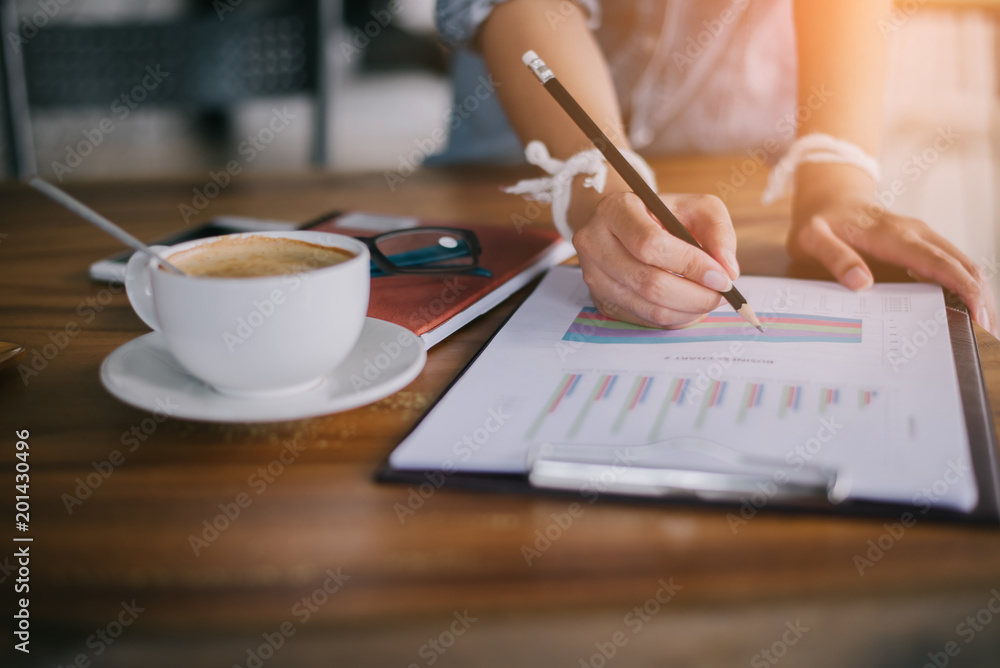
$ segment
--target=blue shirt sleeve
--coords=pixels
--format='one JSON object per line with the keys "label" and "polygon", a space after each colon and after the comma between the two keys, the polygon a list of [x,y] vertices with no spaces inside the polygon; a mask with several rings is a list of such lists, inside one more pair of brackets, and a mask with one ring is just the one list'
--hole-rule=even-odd
{"label": "blue shirt sleeve", "polygon": [[[475,36],[481,25],[492,11],[495,6],[507,0],[436,0],[435,20],[439,34],[446,43],[453,47],[467,46]],[[585,9],[589,17],[589,27],[596,28],[600,19],[600,8],[598,0],[572,0]]]}
{"label": "blue shirt sleeve", "polygon": [[446,43],[453,47],[468,45],[475,35],[481,25],[491,12],[494,6],[506,0],[436,0],[435,20],[439,34]]}
{"label": "blue shirt sleeve", "polygon": [[[437,0],[435,14],[437,27],[442,39],[454,49],[451,65],[451,77],[453,85],[453,100],[448,143],[444,150],[427,157],[423,164],[434,165],[469,163],[517,164],[524,161],[521,143],[511,127],[491,85],[488,71],[481,57],[470,49],[469,45],[492,10],[506,0]],[[585,9],[589,16],[588,26],[593,29],[600,23],[600,7],[597,0],[572,0]]]}

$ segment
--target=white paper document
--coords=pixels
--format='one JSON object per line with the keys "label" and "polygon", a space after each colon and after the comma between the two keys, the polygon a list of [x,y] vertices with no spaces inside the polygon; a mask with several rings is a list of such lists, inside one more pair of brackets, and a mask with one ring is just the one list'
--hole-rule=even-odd
{"label": "white paper document", "polygon": [[723,446],[792,474],[806,466],[836,470],[838,488],[850,499],[883,501],[970,511],[978,498],[941,288],[920,284],[879,284],[859,294],[832,283],[781,278],[741,277],[738,287],[760,317],[766,333],[760,334],[725,304],[695,326],[674,330],[639,328],[604,317],[594,307],[579,269],[559,266],[551,271],[460,379],[389,458],[396,469],[510,473],[527,473],[529,450],[542,443],[610,449],[654,444],[682,438]]}

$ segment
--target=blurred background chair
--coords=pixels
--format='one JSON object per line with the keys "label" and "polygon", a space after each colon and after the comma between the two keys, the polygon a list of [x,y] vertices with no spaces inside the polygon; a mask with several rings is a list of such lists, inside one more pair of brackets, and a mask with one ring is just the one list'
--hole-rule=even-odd
{"label": "blurred background chair", "polygon": [[[340,0],[188,0],[174,6],[165,16],[117,21],[60,21],[58,15],[65,6],[56,1],[43,8],[35,3],[25,9],[13,0],[1,0],[4,37],[4,125],[8,172],[21,177],[36,171],[33,120],[36,112],[102,107],[112,125],[138,108],[174,108],[187,114],[209,149],[219,152],[234,148],[229,112],[235,104],[251,99],[305,96],[312,105],[311,161],[322,166],[331,163],[327,124],[333,80],[322,50],[340,22]],[[92,139],[98,137],[98,127],[90,129]]]}

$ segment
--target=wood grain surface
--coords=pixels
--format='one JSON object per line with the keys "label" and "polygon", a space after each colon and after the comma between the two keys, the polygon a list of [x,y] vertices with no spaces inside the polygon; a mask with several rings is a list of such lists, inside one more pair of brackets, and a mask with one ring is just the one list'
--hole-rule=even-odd
{"label": "wood grain surface", "polygon": [[[339,571],[343,585],[310,614],[310,625],[331,630],[448,615],[457,609],[504,615],[628,607],[651,596],[661,577],[683,585],[679,606],[756,604],[799,597],[828,602],[959,593],[975,598],[1000,583],[1000,531],[988,528],[919,522],[890,544],[862,576],[853,562],[886,532],[885,521],[781,514],[764,511],[734,532],[722,510],[603,502],[588,506],[529,567],[522,554],[575,500],[434,489],[427,499],[408,486],[376,484],[371,478],[379,462],[414,424],[524,295],[517,296],[431,350],[424,373],[405,390],[367,407],[314,419],[272,424],[210,424],[171,419],[161,422],[112,398],[99,384],[98,366],[113,349],[146,332],[121,289],[89,281],[87,264],[120,249],[114,241],[22,185],[0,185],[0,339],[25,345],[24,364],[74,326],[80,330],[26,383],[15,365],[0,371],[4,480],[12,480],[14,430],[30,430],[32,614],[43,623],[92,628],[113,618],[123,601],[140,601],[143,629],[161,632],[266,630],[295,617],[293,605],[318,591]],[[421,170],[391,191],[383,174],[304,174],[241,178],[208,203],[200,218],[228,214],[301,221],[331,209],[357,209],[510,226],[513,213],[549,226],[548,214],[498,190],[526,171],[485,169]],[[146,241],[186,226],[178,205],[188,204],[205,179],[179,178],[152,182],[74,183],[67,190]],[[759,206],[760,174],[727,198],[740,238],[740,261],[746,274],[816,276],[808,267],[792,267],[783,249],[787,210]],[[678,192],[715,191],[739,158],[665,160],[655,165],[663,187]],[[189,541],[243,491],[253,502],[196,556]],[[125,460],[81,503],[67,507],[65,496],[118,451]],[[1000,343],[977,329],[989,393],[1000,398]],[[260,490],[259,470],[272,465],[290,441],[302,451]],[[423,505],[401,522],[394,507],[415,495]]]}

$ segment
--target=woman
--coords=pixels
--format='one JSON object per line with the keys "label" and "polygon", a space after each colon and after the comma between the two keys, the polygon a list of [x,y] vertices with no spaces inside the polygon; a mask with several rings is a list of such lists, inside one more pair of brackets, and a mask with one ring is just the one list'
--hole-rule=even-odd
{"label": "woman", "polygon": [[[466,122],[453,123],[452,142],[443,159],[509,159],[514,145],[511,127],[523,144],[540,140],[552,157],[563,161],[593,147],[520,62],[524,51],[535,49],[617,146],[627,153],[636,147],[648,153],[753,151],[753,155],[777,158],[791,147],[787,166],[792,188],[792,223],[786,246],[794,258],[820,262],[841,283],[854,291],[871,287],[874,278],[861,254],[906,267],[914,277],[937,282],[959,295],[979,325],[998,334],[994,300],[982,270],[961,251],[922,222],[888,213],[876,200],[879,150],[891,0],[753,0],[641,0],[599,3],[595,0],[438,0],[438,27],[447,41],[478,53],[482,61],[461,52],[456,62],[459,79],[475,80],[476,68],[484,64],[505,113],[492,115],[488,107]],[[719,305],[719,295],[739,274],[734,230],[723,202],[714,195],[662,194],[664,201],[701,242],[704,253],[665,233],[612,169],[602,192],[584,185],[586,174],[574,177],[563,233],[571,235],[594,302],[605,314],[640,324],[665,327],[688,325]]]}

